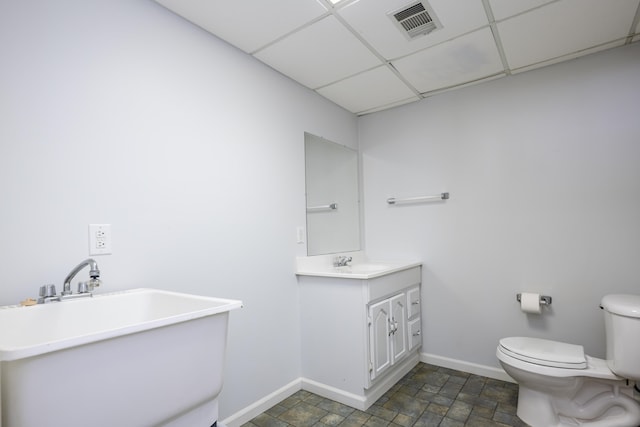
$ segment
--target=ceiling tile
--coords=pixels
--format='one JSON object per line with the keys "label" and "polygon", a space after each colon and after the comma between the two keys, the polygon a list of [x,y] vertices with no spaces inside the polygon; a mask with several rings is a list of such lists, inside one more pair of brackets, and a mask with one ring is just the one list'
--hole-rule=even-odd
{"label": "ceiling tile", "polygon": [[[640,41],[640,23],[634,22],[640,0],[423,0],[432,8],[441,27],[427,35],[408,40],[388,15],[412,4],[417,0],[348,0],[332,5],[333,0],[245,0],[241,2],[216,0],[155,0],[166,7],[277,70],[356,114],[367,114],[450,90],[504,76],[509,72],[518,73],[625,44],[631,31],[634,43]],[[490,27],[485,5],[489,7],[497,23]],[[496,32],[500,45],[496,45],[492,30]],[[384,64],[388,61],[396,70]],[[504,54],[501,60],[499,48]]]}
{"label": "ceiling tile", "polygon": [[323,96],[350,111],[356,113],[406,100],[416,100],[420,98],[386,66],[382,66],[316,90]]}
{"label": "ceiling tile", "polygon": [[502,63],[491,32],[488,27],[475,32],[425,50],[393,62],[393,64],[408,81],[422,93],[428,92],[466,83],[477,80],[500,73],[503,69]]}
{"label": "ceiling tile", "polygon": [[[590,0],[562,0],[496,24],[510,69],[516,69],[537,63],[626,37],[638,6],[638,0],[620,0],[612,1]],[[574,25],[577,21],[581,25]]]}
{"label": "ceiling tile", "polygon": [[409,41],[399,30],[387,14],[414,2],[412,0],[359,0],[339,9],[337,13],[387,60],[395,59],[477,29],[489,24],[481,0],[428,0],[443,28],[435,30],[427,35]]}
{"label": "ceiling tile", "polygon": [[333,16],[329,16],[273,44],[255,54],[257,58],[281,72],[308,87],[315,88],[328,84],[381,64],[381,60],[370,51]]}
{"label": "ceiling tile", "polygon": [[550,2],[550,0],[489,0],[492,12],[496,21],[501,20],[506,18],[543,5]]}
{"label": "ceiling tile", "polygon": [[624,44],[625,40],[617,40],[617,41],[600,45],[562,56],[539,62],[513,70],[512,69],[512,74],[516,74],[528,71],[550,65],[570,60],[601,51],[621,46]]}
{"label": "ceiling tile", "polygon": [[269,1],[259,0],[227,1],[209,0],[155,0],[159,3],[192,22],[246,52],[250,53],[264,46],[268,43],[327,13],[327,9],[317,0],[273,0]]}

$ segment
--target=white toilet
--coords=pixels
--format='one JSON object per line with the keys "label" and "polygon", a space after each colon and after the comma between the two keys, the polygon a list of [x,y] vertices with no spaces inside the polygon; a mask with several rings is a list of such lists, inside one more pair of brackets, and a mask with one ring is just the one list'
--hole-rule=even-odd
{"label": "white toilet", "polygon": [[574,426],[597,427],[640,427],[640,402],[634,398],[634,381],[640,381],[640,295],[607,295],[602,300],[601,306],[604,310],[606,337],[606,360],[594,358],[584,354],[582,346],[534,338],[512,337],[501,339],[497,351],[497,356],[503,368],[519,385],[517,416],[533,427],[557,427]]}

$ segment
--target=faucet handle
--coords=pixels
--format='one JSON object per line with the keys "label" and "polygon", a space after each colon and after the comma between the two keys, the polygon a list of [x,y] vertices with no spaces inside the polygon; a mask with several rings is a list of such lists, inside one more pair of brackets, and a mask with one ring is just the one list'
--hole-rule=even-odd
{"label": "faucet handle", "polygon": [[56,296],[56,289],[54,284],[47,284],[49,285],[44,285],[40,287],[39,294],[39,296],[45,298],[52,297]]}
{"label": "faucet handle", "polygon": [[89,292],[88,288],[88,284],[89,283],[80,281],[79,283],[78,281],[77,290],[78,294],[86,293]]}
{"label": "faucet handle", "polygon": [[90,279],[90,280],[82,282],[78,282],[78,293],[81,294],[91,293],[94,289],[95,287],[99,287],[101,283],[102,282],[98,279],[94,278]]}

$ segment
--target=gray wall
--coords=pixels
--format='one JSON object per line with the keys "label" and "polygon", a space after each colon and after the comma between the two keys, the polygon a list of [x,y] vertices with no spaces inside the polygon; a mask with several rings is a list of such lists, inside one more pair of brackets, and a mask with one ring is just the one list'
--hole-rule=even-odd
{"label": "gray wall", "polygon": [[304,131],[352,146],[357,146],[357,118],[148,0],[59,0],[1,1],[0,7],[0,304],[11,304],[36,295],[40,285],[53,282],[60,287],[67,272],[88,255],[88,223],[112,223],[113,255],[96,257],[103,274],[103,292],[139,287],[153,287],[244,300],[244,309],[231,313],[226,378],[220,404],[220,414],[223,419],[300,377],[300,351],[298,295],[294,267],[295,256],[305,254],[305,246],[296,244],[296,226],[305,224],[304,175]]}
{"label": "gray wall", "polygon": [[[598,305],[603,295],[610,293],[639,293],[640,282],[640,43],[430,98],[419,103],[364,117],[359,122],[363,164],[367,252],[377,258],[419,258],[424,261],[423,294],[424,352],[429,355],[488,366],[498,366],[494,352],[499,338],[514,335],[534,336],[582,344],[591,356],[605,356],[604,325]],[[536,291],[554,297],[551,311],[539,316],[523,314],[516,301],[517,292]],[[445,203],[389,207],[386,198],[415,196],[450,191],[451,199]]]}

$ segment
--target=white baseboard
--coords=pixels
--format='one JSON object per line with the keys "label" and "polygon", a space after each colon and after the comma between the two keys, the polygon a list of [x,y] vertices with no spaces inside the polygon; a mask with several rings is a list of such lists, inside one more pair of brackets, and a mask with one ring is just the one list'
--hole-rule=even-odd
{"label": "white baseboard", "polygon": [[321,383],[305,378],[301,378],[302,385],[302,389],[318,395],[325,398],[353,407],[360,410],[364,410],[366,403],[364,397]]}
{"label": "white baseboard", "polygon": [[482,376],[499,380],[515,383],[515,382],[503,369],[464,361],[426,353],[420,353],[420,361],[426,363]]}
{"label": "white baseboard", "polygon": [[220,422],[228,427],[239,427],[282,401],[301,389],[301,379],[299,378],[281,388],[227,418]]}
{"label": "white baseboard", "polygon": [[318,395],[355,408],[364,411],[374,403],[386,392],[411,370],[419,361],[419,355],[416,353],[408,357],[395,367],[394,370],[384,377],[379,379],[373,386],[366,390],[365,395],[360,395],[347,392],[328,385],[304,378],[302,378],[302,389],[309,391]]}
{"label": "white baseboard", "polygon": [[[380,387],[380,391],[370,390],[368,396],[365,397],[350,393],[304,378],[299,378],[254,403],[220,422],[229,427],[238,427],[279,403],[299,390],[303,389],[335,401],[363,410],[376,401],[386,390],[389,382],[393,385],[401,378],[417,363],[412,357],[405,361],[406,365],[401,368],[384,380],[386,386]],[[516,382],[502,369],[426,353],[419,353],[419,361],[430,364],[508,382]]]}

